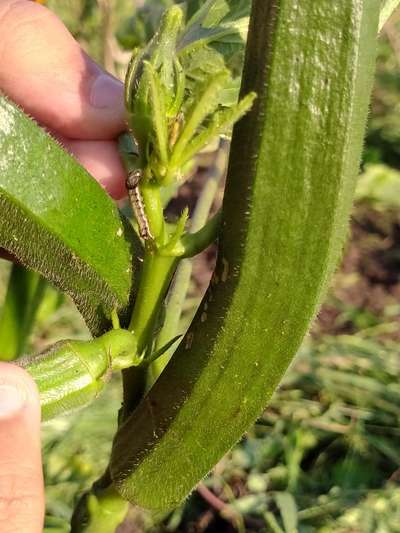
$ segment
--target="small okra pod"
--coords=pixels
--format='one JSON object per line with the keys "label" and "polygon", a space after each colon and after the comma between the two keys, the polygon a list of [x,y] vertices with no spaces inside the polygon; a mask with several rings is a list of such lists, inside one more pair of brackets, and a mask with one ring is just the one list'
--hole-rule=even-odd
{"label": "small okra pod", "polygon": [[90,341],[65,340],[57,343],[48,350],[35,356],[22,358],[16,363],[29,372],[34,379],[39,390],[43,421],[89,404],[97,397],[111,376],[113,370],[121,370],[134,365],[138,361],[136,351],[137,344],[134,335],[127,330],[120,329],[109,332],[100,337]]}

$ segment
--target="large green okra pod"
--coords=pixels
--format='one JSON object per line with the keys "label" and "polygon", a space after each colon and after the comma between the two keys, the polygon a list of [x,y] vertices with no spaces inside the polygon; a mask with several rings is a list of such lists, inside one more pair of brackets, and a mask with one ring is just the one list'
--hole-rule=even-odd
{"label": "large green okra pod", "polygon": [[241,436],[264,408],[297,350],[314,315],[342,249],[360,157],[373,73],[380,0],[253,0],[242,95],[254,90],[258,97],[252,110],[235,128],[224,204],[218,263],[212,283],[189,331],[169,364],[147,396],[119,428],[113,445],[111,473],[115,486],[124,497],[145,508],[165,512],[176,506]]}
{"label": "large green okra pod", "polygon": [[112,370],[120,370],[131,366],[136,356],[136,341],[134,336],[126,330],[119,329],[111,331],[96,339],[88,341],[65,340],[58,343],[45,352],[32,357],[26,357],[19,360],[18,364],[27,370],[35,380],[39,390],[42,413],[42,417],[44,421],[82,406],[86,405],[96,398],[111,376]]}

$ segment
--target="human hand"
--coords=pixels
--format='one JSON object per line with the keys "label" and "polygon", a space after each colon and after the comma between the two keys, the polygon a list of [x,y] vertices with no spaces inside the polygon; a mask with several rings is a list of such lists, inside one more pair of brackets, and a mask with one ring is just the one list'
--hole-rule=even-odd
{"label": "human hand", "polygon": [[0,532],[5,533],[37,533],[42,532],[43,526],[44,504],[44,494],[41,461],[40,432],[40,406],[38,394],[35,384],[28,374],[21,368],[13,364],[0,362]]}
{"label": "human hand", "polygon": [[[120,161],[114,139],[125,128],[122,83],[107,74],[84,53],[58,18],[44,7],[27,0],[0,0],[0,89],[61,141],[64,145],[108,191],[115,198],[121,198],[125,193],[123,168]],[[0,362],[0,532],[5,533],[34,533],[42,531],[44,510],[44,494],[40,452],[40,405],[35,385],[27,373],[15,365]]]}
{"label": "human hand", "polygon": [[0,89],[58,138],[62,143],[107,190],[116,200],[125,195],[124,172],[118,153],[115,137],[126,128],[124,117],[123,84],[108,74],[86,55],[59,19],[45,7],[28,0],[0,0]]}

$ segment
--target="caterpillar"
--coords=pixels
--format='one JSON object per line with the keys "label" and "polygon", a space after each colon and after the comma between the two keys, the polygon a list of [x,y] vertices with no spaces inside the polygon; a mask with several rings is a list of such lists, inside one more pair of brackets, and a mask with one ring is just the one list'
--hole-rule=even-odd
{"label": "caterpillar", "polygon": [[126,187],[128,191],[130,201],[138,223],[140,237],[145,240],[149,240],[153,239],[148,220],[145,211],[143,200],[138,186],[142,176],[142,170],[136,169],[128,173],[126,181]]}

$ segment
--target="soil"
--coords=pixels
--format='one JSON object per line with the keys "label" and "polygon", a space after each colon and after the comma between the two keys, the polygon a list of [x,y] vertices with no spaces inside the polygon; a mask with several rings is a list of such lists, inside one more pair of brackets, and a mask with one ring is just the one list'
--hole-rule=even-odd
{"label": "soil", "polygon": [[350,236],[341,265],[334,279],[330,293],[320,312],[312,330],[312,336],[324,335],[350,334],[362,329],[389,322],[393,325],[392,332],[385,328],[385,336],[400,341],[400,213],[396,211],[380,211],[365,205],[360,205],[355,208],[350,227]]}

